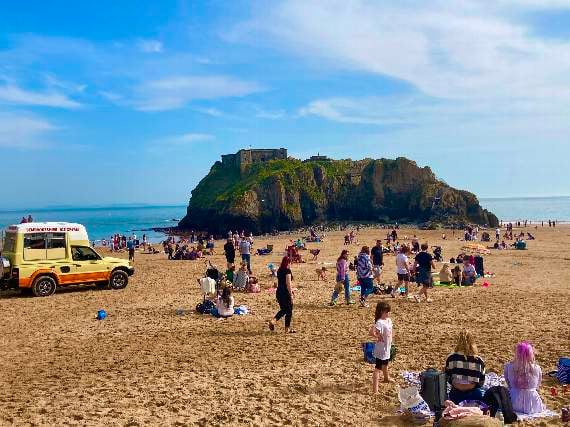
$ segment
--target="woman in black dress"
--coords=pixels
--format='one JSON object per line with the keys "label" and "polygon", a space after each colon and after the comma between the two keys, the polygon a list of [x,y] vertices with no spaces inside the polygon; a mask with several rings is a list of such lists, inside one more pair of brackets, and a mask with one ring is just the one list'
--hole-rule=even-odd
{"label": "woman in black dress", "polygon": [[278,284],[276,292],[276,297],[280,307],[280,309],[275,316],[269,323],[269,330],[274,331],[276,322],[280,320],[284,315],[285,319],[285,329],[287,333],[292,333],[296,332],[291,327],[291,323],[293,311],[293,296],[292,285],[293,277],[290,268],[290,260],[286,255],[282,260],[282,261],[277,273]]}

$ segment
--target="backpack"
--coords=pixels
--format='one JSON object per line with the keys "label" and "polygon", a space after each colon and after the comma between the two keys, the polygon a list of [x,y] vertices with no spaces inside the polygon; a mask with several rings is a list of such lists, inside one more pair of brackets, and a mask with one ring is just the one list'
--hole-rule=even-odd
{"label": "backpack", "polygon": [[211,314],[212,310],[215,309],[215,304],[210,300],[204,300],[204,301],[196,305],[196,312],[200,314]]}
{"label": "backpack", "polygon": [[558,369],[556,373],[556,377],[561,384],[570,384],[570,358],[565,357],[561,357],[559,360],[558,365]]}
{"label": "backpack", "polygon": [[447,389],[446,374],[435,369],[431,368],[423,372],[420,376],[421,386],[420,393],[421,397],[425,400],[431,410],[435,412],[441,411],[445,406],[445,402],[447,399]]}
{"label": "backpack", "polygon": [[486,391],[482,400],[490,407],[490,414],[493,418],[497,411],[501,409],[506,425],[517,421],[517,416],[513,409],[509,391],[506,387],[500,386],[493,386]]}

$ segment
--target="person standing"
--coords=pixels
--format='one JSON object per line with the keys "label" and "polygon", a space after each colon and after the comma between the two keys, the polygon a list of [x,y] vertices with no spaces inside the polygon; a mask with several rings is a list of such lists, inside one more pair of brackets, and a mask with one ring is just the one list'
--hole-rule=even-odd
{"label": "person standing", "polygon": [[375,246],[371,250],[372,259],[373,267],[373,274],[379,285],[380,285],[380,279],[384,263],[383,262],[383,249],[381,240],[377,240]]}
{"label": "person standing", "polygon": [[286,333],[295,333],[296,331],[291,328],[292,317],[293,313],[293,304],[294,296],[292,286],[293,277],[290,268],[290,259],[286,256],[284,256],[277,272],[278,283],[276,293],[276,298],[279,305],[280,309],[273,318],[269,321],[268,326],[271,331],[275,331],[275,324],[283,317],[285,317],[285,329]]}
{"label": "person standing", "polygon": [[248,273],[251,275],[252,274],[251,265],[251,252],[252,242],[247,238],[243,237],[241,241],[240,242],[239,248],[242,260],[244,262],[247,264]]}
{"label": "person standing", "polygon": [[135,241],[132,239],[134,238],[129,238],[129,239],[126,246],[127,246],[129,257],[129,261],[134,261],[135,251]]}
{"label": "person standing", "polygon": [[403,284],[405,287],[405,294],[407,297],[410,277],[409,261],[407,255],[410,251],[407,245],[402,245],[395,259],[396,263],[398,283],[397,288],[393,289],[391,296],[395,299],[397,289],[401,288]]}
{"label": "person standing", "polygon": [[360,307],[368,307],[366,300],[369,294],[373,293],[373,270],[372,263],[370,257],[370,250],[368,246],[363,246],[357,258],[357,263],[356,267],[357,277],[359,281],[361,289]]}
{"label": "person standing", "polygon": [[27,223],[32,223],[33,221],[33,217],[32,219],[31,213],[29,216],[28,214]]}
{"label": "person standing", "polygon": [[354,301],[352,301],[350,293],[350,283],[348,271],[349,271],[348,256],[348,251],[343,249],[337,261],[336,266],[336,285],[332,295],[331,301],[330,305],[335,306],[338,298],[344,287],[344,295],[346,305],[354,304]]}
{"label": "person standing", "polygon": [[386,302],[382,301],[377,303],[375,314],[375,323],[371,328],[369,332],[371,336],[375,338],[376,342],[374,347],[375,367],[373,374],[372,381],[373,393],[378,393],[380,378],[380,373],[383,373],[383,383],[389,383],[393,382],[388,373],[388,366],[391,356],[391,352],[393,329],[392,321],[390,317],[391,306]]}
{"label": "person standing", "polygon": [[235,248],[233,242],[233,240],[230,236],[224,246],[224,250],[227,263],[227,267],[229,270],[234,263],[235,261]]}
{"label": "person standing", "polygon": [[432,255],[427,252],[428,248],[428,243],[421,243],[421,251],[415,256],[416,276],[416,281],[421,287],[418,294],[414,296],[416,301],[420,303],[422,294],[425,296],[426,302],[433,302],[428,296],[428,289],[433,287],[432,269],[435,269],[435,264]]}

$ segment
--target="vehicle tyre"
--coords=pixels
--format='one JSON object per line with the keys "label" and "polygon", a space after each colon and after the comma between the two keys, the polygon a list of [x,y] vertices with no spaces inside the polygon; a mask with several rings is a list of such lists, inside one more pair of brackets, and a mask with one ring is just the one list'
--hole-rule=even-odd
{"label": "vehicle tyre", "polygon": [[109,284],[110,288],[116,290],[120,289],[124,289],[127,286],[128,282],[128,274],[125,272],[121,270],[116,270],[112,272],[112,273],[109,280]]}
{"label": "vehicle tyre", "polygon": [[34,280],[32,287],[32,291],[34,296],[39,297],[46,297],[52,295],[55,291],[57,287],[56,281],[52,277],[48,276],[40,276]]}

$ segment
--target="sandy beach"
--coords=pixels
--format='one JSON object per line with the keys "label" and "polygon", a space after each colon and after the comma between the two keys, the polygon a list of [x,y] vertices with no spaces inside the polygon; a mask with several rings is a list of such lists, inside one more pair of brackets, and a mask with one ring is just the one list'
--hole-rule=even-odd
{"label": "sandy beach", "polygon": [[[524,251],[494,251],[485,258],[485,269],[496,274],[486,289],[479,286],[457,289],[436,288],[432,293],[433,302],[418,304],[407,299],[373,295],[370,308],[348,306],[327,307],[334,284],[334,265],[329,265],[328,282],[317,281],[315,269],[326,263],[334,263],[343,246],[343,232],[328,233],[323,243],[308,243],[308,247],[322,249],[318,261],[292,265],[297,290],[293,322],[298,334],[284,334],[282,324],[271,334],[265,323],[278,310],[274,295],[266,290],[273,285],[266,264],[279,262],[288,241],[301,235],[256,238],[255,248],[271,243],[276,248],[271,256],[252,256],[253,269],[262,284],[261,294],[234,293],[236,304],[247,304],[254,313],[224,321],[192,313],[202,298],[196,280],[205,273],[204,261],[168,261],[165,254],[136,254],[136,273],[123,291],[99,291],[92,287],[65,289],[48,298],[30,298],[7,292],[0,296],[0,348],[1,424],[30,425],[372,425],[405,425],[395,413],[399,406],[395,385],[382,385],[380,394],[372,396],[370,384],[372,366],[363,362],[360,344],[368,339],[367,330],[373,321],[373,305],[384,297],[391,303],[395,342],[399,352],[389,371],[403,385],[399,371],[443,367],[447,354],[453,350],[457,333],[464,326],[473,332],[489,371],[502,373],[503,364],[512,358],[513,345],[524,338],[534,344],[543,373],[554,369],[559,357],[570,355],[570,256],[565,252],[570,238],[570,226],[549,227],[527,228],[538,238]],[[448,240],[441,240],[441,231],[400,230],[400,236],[417,234],[422,241],[443,246],[444,260],[457,255],[463,243],[447,231]],[[545,376],[540,392],[549,409],[558,411],[570,402],[570,391],[564,395],[557,381]],[[373,245],[376,238],[384,238],[387,231],[370,229],[359,232],[359,244],[349,247],[352,258],[363,244]],[[395,282],[394,256],[386,256],[383,281]],[[217,242],[218,255],[208,258],[220,267],[226,266],[221,242]],[[540,419],[526,425],[561,425],[557,419]],[[94,319],[98,309],[105,309],[110,316],[101,322]],[[559,396],[553,397],[550,393],[551,386],[558,386]]]}

